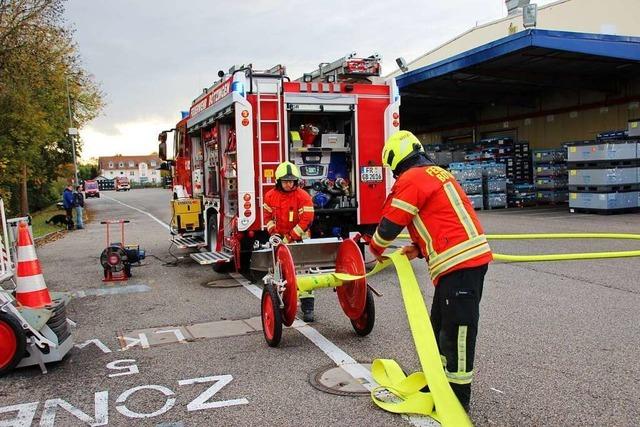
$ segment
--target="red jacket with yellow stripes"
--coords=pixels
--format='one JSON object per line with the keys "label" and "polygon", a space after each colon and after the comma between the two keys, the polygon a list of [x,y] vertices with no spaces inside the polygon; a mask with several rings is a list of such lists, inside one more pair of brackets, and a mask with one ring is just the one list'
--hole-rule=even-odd
{"label": "red jacket with yellow stripes", "polygon": [[446,170],[434,165],[422,165],[408,170],[401,174],[395,183],[385,202],[382,214],[383,218],[371,241],[371,251],[379,256],[391,242],[395,239],[402,228],[407,227],[412,240],[418,247],[427,260],[432,281],[436,286],[441,275],[460,269],[479,266],[489,263],[493,257],[482,227],[468,198],[453,176]]}
{"label": "red jacket with yellow stripes", "polygon": [[313,203],[310,195],[303,189],[297,187],[291,191],[287,192],[275,188],[267,192],[264,197],[263,211],[264,215],[264,222],[270,235],[279,234],[291,241],[298,241],[308,237],[308,229],[314,218],[314,212]]}

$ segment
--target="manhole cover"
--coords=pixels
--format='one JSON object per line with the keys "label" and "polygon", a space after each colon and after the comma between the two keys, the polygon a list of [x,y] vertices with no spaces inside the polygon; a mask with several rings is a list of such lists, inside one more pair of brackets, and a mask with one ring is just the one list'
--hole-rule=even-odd
{"label": "manhole cover", "polygon": [[242,286],[239,282],[232,278],[224,278],[218,279],[208,281],[201,283],[202,286],[208,288],[232,288]]}
{"label": "manhole cover", "polygon": [[[368,384],[367,380],[363,378],[353,378],[350,374],[340,367],[333,365],[328,367],[324,367],[310,374],[310,384],[315,388],[326,393],[343,396],[370,396],[370,391],[362,384]],[[360,363],[364,368],[371,371],[371,363]]]}

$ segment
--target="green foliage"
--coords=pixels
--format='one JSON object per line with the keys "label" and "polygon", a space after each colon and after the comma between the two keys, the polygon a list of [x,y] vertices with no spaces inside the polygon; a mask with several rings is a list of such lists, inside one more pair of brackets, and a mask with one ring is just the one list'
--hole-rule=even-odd
{"label": "green foliage", "polygon": [[[102,94],[90,75],[81,66],[77,48],[72,39],[73,31],[66,27],[63,18],[63,0],[0,0],[0,193],[12,211],[18,211],[19,196],[23,193],[26,167],[26,188],[29,199],[28,209],[33,210],[48,205],[52,197],[52,184],[59,176],[72,177],[65,165],[72,162],[71,142],[67,134],[69,123],[68,104],[72,105],[73,115],[72,127],[80,128],[98,114],[103,105]],[[80,152],[81,144],[79,140],[75,150]],[[27,205],[22,199],[22,211]]]}
{"label": "green foliage", "polygon": [[99,174],[98,166],[96,162],[96,164],[87,163],[89,164],[79,164],[78,169],[79,179],[82,180],[95,179]]}
{"label": "green foliage", "polygon": [[39,211],[32,216],[32,228],[34,237],[40,237],[49,233],[57,231],[63,229],[62,227],[49,224],[46,224],[46,220],[57,214],[64,214],[64,211],[57,208],[56,204],[53,204]]}

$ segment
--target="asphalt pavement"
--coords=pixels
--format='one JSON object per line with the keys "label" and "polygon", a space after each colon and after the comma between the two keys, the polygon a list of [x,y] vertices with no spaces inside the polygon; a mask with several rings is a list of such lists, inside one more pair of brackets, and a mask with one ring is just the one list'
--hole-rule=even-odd
{"label": "asphalt pavement", "polygon": [[[426,420],[405,418],[379,410],[367,396],[353,397],[325,393],[311,386],[310,377],[320,369],[350,360],[368,364],[375,358],[395,358],[406,371],[420,370],[395,274],[389,269],[371,278],[371,284],[385,295],[376,299],[376,325],[369,337],[357,337],[331,290],[316,291],[316,323],[285,329],[280,347],[268,348],[259,329],[259,288],[236,275],[221,288],[208,285],[213,280],[230,278],[184,258],[172,263],[187,252],[169,247],[170,190],[149,189],[117,193],[104,191],[101,198],[86,200],[93,218],[84,230],[77,230],[37,249],[49,289],[73,293],[67,315],[78,324],[73,336],[77,345],[62,362],[51,364],[45,376],[36,367],[22,368],[0,379],[0,426],[59,425],[265,426],[430,425]],[[640,375],[634,364],[640,344],[640,264],[637,258],[547,263],[492,263],[485,281],[470,416],[478,426],[601,425],[640,426]],[[640,215],[599,216],[568,213],[565,208],[480,211],[480,217],[487,233],[595,232],[639,232]],[[127,282],[103,284],[99,256],[107,241],[103,219],[130,219],[125,229],[125,244],[140,244],[149,256]],[[491,241],[494,252],[514,254],[583,252],[640,249],[640,242],[603,240]],[[434,293],[423,260],[412,262],[428,306]],[[118,229],[112,231],[111,241],[120,240]]]}

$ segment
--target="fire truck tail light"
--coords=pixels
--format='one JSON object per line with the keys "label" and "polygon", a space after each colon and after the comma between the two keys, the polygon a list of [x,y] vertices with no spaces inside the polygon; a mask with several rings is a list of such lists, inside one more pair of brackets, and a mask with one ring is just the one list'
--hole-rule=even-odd
{"label": "fire truck tail light", "polygon": [[399,125],[399,121],[395,120],[394,119],[393,123],[392,123],[394,127],[398,127]]}
{"label": "fire truck tail light", "polygon": [[251,204],[250,202],[245,202],[244,204],[244,208],[248,210],[249,209],[250,209],[252,205]]}
{"label": "fire truck tail light", "polygon": [[244,118],[247,118],[249,116],[249,112],[248,110],[244,110],[241,112],[241,116]]}
{"label": "fire truck tail light", "polygon": [[253,213],[249,210],[245,210],[244,212],[244,216],[246,217],[250,217],[252,214]]}
{"label": "fire truck tail light", "polygon": [[399,113],[395,112],[394,112],[392,116],[394,120],[397,120],[399,117]]}
{"label": "fire truck tail light", "polygon": [[244,118],[241,123],[242,123],[243,126],[248,126],[249,124],[249,119],[245,118]]}
{"label": "fire truck tail light", "polygon": [[246,201],[250,201],[251,199],[251,195],[249,193],[245,193],[243,196],[243,200]]}

